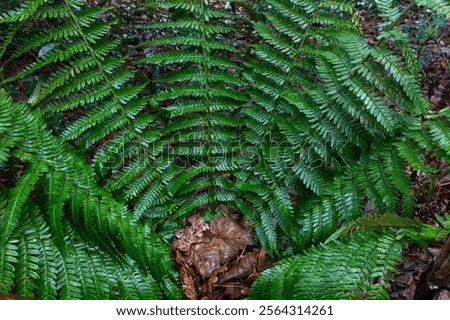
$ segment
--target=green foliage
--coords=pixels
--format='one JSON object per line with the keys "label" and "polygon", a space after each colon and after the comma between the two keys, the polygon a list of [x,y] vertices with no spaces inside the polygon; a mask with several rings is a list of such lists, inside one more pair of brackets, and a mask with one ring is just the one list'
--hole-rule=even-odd
{"label": "green foliage", "polygon": [[448,1],[442,0],[432,0],[434,1],[428,0],[417,0],[415,1],[418,5],[426,7],[432,10],[440,13],[446,16],[446,17],[450,17],[450,5]]}
{"label": "green foliage", "polygon": [[250,298],[257,299],[389,299],[389,283],[396,271],[396,266],[401,262],[403,247],[407,240],[412,240],[421,244],[438,239],[445,240],[450,232],[446,218],[439,218],[444,226],[444,229],[391,213],[380,215],[367,215],[355,220],[344,226],[333,235],[323,244],[315,246],[303,253],[292,258],[286,259],[272,268],[264,272],[254,283]]}
{"label": "green foliage", "polygon": [[352,236],[349,242],[345,243],[337,241],[311,249],[305,253],[283,261],[282,263],[263,273],[255,282],[252,289],[251,298],[262,299],[388,299],[389,279],[396,270],[395,266],[401,261],[403,241],[396,240],[395,235],[387,233],[381,234],[373,232],[371,233],[358,233]]}
{"label": "green foliage", "polygon": [[[418,242],[440,237],[443,233],[407,218],[414,212],[415,202],[406,163],[414,170],[432,174],[437,170],[424,161],[425,152],[450,160],[450,108],[433,113],[420,91],[420,73],[414,49],[398,24],[410,8],[400,8],[396,1],[374,1],[381,21],[378,40],[371,44],[362,33],[354,1],[272,0],[252,3],[196,0],[147,1],[162,16],[143,28],[158,35],[135,46],[146,55],[132,64],[123,53],[121,34],[112,31],[116,20],[106,9],[87,6],[83,0],[46,1],[29,0],[14,6],[8,2],[0,15],[0,83],[0,173],[12,175],[0,191],[0,291],[47,299],[121,299],[181,298],[168,244],[187,216],[197,212],[209,219],[221,214],[234,214],[253,223],[256,238],[274,259],[295,255],[263,274],[252,290],[252,298],[387,298],[388,280],[401,256],[401,235]],[[445,1],[414,1],[418,5],[450,15]],[[373,204],[378,216],[364,215],[367,203]],[[153,70],[149,80],[140,70]],[[22,93],[23,82],[30,86]]]}
{"label": "green foliage", "polygon": [[89,245],[81,239],[68,223],[59,230],[65,234],[64,242],[65,250],[61,251],[54,242],[45,216],[37,207],[30,205],[22,216],[20,225],[15,230],[7,245],[2,247],[1,258],[2,279],[8,282],[2,282],[1,292],[6,293],[10,292],[14,279],[15,293],[27,297],[35,297],[36,293],[42,299],[157,299],[162,297],[160,289],[153,277],[142,272],[136,271],[140,268],[131,260],[120,262],[106,255],[98,247]]}
{"label": "green foliage", "polygon": [[237,45],[226,39],[237,29],[238,16],[224,10],[211,8],[205,2],[199,1],[186,3],[182,1],[158,1],[153,5],[157,7],[164,6],[170,10],[169,22],[159,22],[146,26],[149,30],[159,29],[164,36],[150,40],[140,45],[146,47],[147,56],[137,63],[155,65],[159,70],[166,68],[170,71],[157,72],[155,76],[159,91],[148,101],[160,111],[165,126],[158,132],[158,143],[162,144],[158,156],[162,160],[157,160],[159,174],[151,174],[152,178],[146,173],[136,180],[131,180],[127,183],[118,185],[126,193],[129,200],[137,199],[134,211],[137,216],[157,217],[163,219],[173,216],[183,218],[199,209],[215,214],[219,212],[221,202],[226,206],[236,198],[235,192],[227,187],[234,183],[223,174],[233,175],[239,165],[233,153],[237,148],[232,144],[240,140],[239,134],[242,124],[240,120],[231,118],[230,114],[248,100],[247,94],[236,92],[235,87],[245,85],[240,76],[240,66],[229,58],[230,54],[239,52]]}
{"label": "green foliage", "polygon": [[[176,281],[174,273],[171,269],[169,250],[143,226],[137,224],[133,217],[122,204],[118,203],[95,183],[92,170],[76,155],[61,144],[60,138],[52,135],[45,127],[44,119],[38,110],[30,110],[30,106],[13,102],[4,92],[0,90],[0,100],[4,102],[2,117],[11,119],[12,115],[16,115],[9,131],[7,126],[1,134],[19,137],[16,143],[17,153],[12,155],[30,163],[21,176],[16,186],[11,190],[6,190],[8,201],[4,206],[0,218],[2,229],[2,236],[7,239],[2,245],[2,261],[10,262],[1,268],[9,271],[13,267],[16,282],[21,271],[32,270],[28,264],[34,261],[36,269],[49,267],[41,264],[47,261],[46,252],[39,253],[37,248],[31,249],[27,247],[28,234],[34,234],[42,240],[47,239],[50,253],[56,255],[58,275],[56,281],[62,281],[57,292],[53,290],[50,296],[65,299],[94,298],[94,292],[99,293],[98,297],[108,298],[115,285],[114,279],[103,279],[107,284],[103,287],[98,287],[95,279],[90,278],[97,273],[104,278],[103,271],[111,269],[113,275],[118,271],[125,295],[116,294],[116,298],[161,297],[161,291],[174,298],[180,295],[169,283]],[[37,188],[37,182],[42,168],[47,168],[48,174],[40,177],[48,187],[48,193],[43,193],[38,204],[47,203],[44,208],[34,208],[36,215],[35,219],[27,219],[27,205],[31,205],[30,190],[33,185]],[[43,274],[37,273],[30,277],[23,277],[23,287],[17,293],[28,296],[33,296],[33,279],[38,281]],[[23,250],[23,257],[19,256],[17,264],[12,267],[10,263],[19,249]],[[78,279],[86,277],[90,287],[79,289]],[[31,221],[35,222],[37,218],[42,221],[37,231],[29,230]],[[38,296],[47,295],[49,287],[38,288]],[[142,281],[153,290],[141,291]],[[35,253],[39,257],[31,259],[27,254],[27,250]],[[10,248],[17,243],[18,239],[22,239],[16,250]],[[156,290],[154,278],[158,280],[160,288]],[[15,235],[13,230],[20,230],[24,228],[23,232]],[[97,253],[92,257],[88,256],[91,251]],[[12,287],[5,287],[4,292],[8,292]],[[85,261],[87,270],[81,270]],[[16,129],[21,135],[13,135]],[[133,290],[129,293],[125,290],[129,287]],[[36,246],[35,240],[30,239],[31,243]]]}

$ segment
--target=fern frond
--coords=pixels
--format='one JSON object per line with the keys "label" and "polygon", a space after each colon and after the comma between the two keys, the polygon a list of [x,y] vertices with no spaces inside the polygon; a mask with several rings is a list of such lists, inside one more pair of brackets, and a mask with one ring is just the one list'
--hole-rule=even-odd
{"label": "fern frond", "polygon": [[424,124],[428,129],[432,137],[433,141],[437,143],[447,154],[450,158],[450,126],[447,120],[449,119],[447,116],[447,119],[438,119],[429,121]]}
{"label": "fern frond", "polygon": [[11,191],[8,202],[5,208],[4,213],[0,222],[0,247],[6,244],[12,234],[14,229],[17,225],[24,205],[29,197],[32,187],[37,181],[42,173],[47,170],[46,166],[41,163],[31,164],[26,167],[16,186]]}
{"label": "fern frond", "polygon": [[27,19],[34,14],[37,8],[46,2],[46,0],[27,0],[20,4],[20,7],[14,10],[9,10],[0,16],[0,23],[8,23],[12,22],[23,21]]}
{"label": "fern frond", "polygon": [[[52,202],[49,207],[51,216],[50,222],[51,226],[39,226],[39,230],[46,234],[40,236],[42,240],[48,238],[49,229],[61,228],[61,206],[65,199],[63,182],[67,186],[70,203],[69,210],[70,222],[81,235],[100,250],[107,253],[114,265],[121,265],[123,260],[121,248],[125,247],[127,254],[140,263],[139,267],[143,270],[149,268],[150,260],[156,259],[158,263],[152,261],[152,272],[158,280],[166,279],[165,284],[175,280],[172,276],[167,279],[167,271],[170,267],[169,253],[157,239],[150,241],[143,236],[144,231],[137,226],[129,212],[97,186],[93,178],[93,172],[75,155],[64,148],[60,141],[47,130],[39,110],[30,111],[26,105],[13,103],[1,90],[2,101],[7,101],[4,112],[11,113],[21,110],[23,117],[16,118],[17,129],[26,132],[17,142],[28,155],[26,159],[34,159],[11,192],[6,208],[2,213],[2,235],[8,242],[12,233],[11,228],[16,225],[18,219],[23,222],[21,226],[28,228],[30,224],[23,216],[23,207],[33,184],[39,178],[41,171],[50,168],[49,183],[49,198]],[[91,297],[99,293],[99,288],[91,283],[97,281],[104,287],[105,278],[93,279],[90,271],[74,270],[72,266],[80,264],[85,265],[96,262],[84,253],[78,258],[64,235],[65,247],[60,250],[55,243],[60,242],[65,232],[74,233],[66,228],[67,217],[64,218],[63,228],[50,237],[54,242],[46,244],[56,256],[33,258],[39,251],[36,240],[31,248],[26,242],[20,243],[21,253],[18,258],[25,269],[20,271],[22,282],[19,292],[31,297],[36,284],[26,281],[35,278],[47,297],[54,297],[52,283],[40,283],[34,272],[40,268],[50,269],[50,265],[46,266],[34,261],[46,261],[55,258],[58,277],[56,286],[61,288],[59,298],[76,299]],[[129,239],[130,235],[122,226],[135,229],[133,233],[142,233],[138,238]],[[86,278],[83,286],[74,285],[80,277]],[[1,259],[8,270],[7,261],[12,260],[7,256]],[[180,292],[166,292],[174,298]],[[59,201],[55,199],[57,190],[61,192]],[[168,255],[161,266],[162,255]],[[128,245],[130,241],[140,245]],[[13,237],[10,241],[15,241]]]}
{"label": "fern frond", "polygon": [[[0,286],[0,293],[6,293],[10,292],[14,284],[15,272],[15,268],[14,266],[17,262],[17,242],[13,242],[9,241],[7,244],[0,247],[0,278],[2,282],[2,286]],[[0,196],[0,218],[3,217],[6,204],[6,201]]]}
{"label": "fern frond", "polygon": [[401,261],[403,242],[396,239],[395,233],[355,233],[347,244],[336,241],[328,244],[315,247],[305,253],[286,260],[274,267],[265,271],[255,282],[252,287],[250,297],[252,299],[362,299],[388,299],[388,284],[386,279],[390,279],[396,270],[395,266]]}
{"label": "fern frond", "polygon": [[439,13],[444,14],[447,18],[450,17],[450,5],[448,1],[442,0],[415,0],[414,2],[418,4],[419,6],[423,6],[432,10]]}
{"label": "fern frond", "polygon": [[341,228],[334,234],[327,239],[326,243],[330,242],[342,236],[344,239],[348,239],[351,233],[355,231],[365,231],[369,230],[384,231],[388,231],[389,229],[393,229],[398,230],[403,228],[416,229],[420,228],[422,224],[419,222],[410,218],[405,218],[393,213],[386,213],[384,214],[367,214],[357,219],[350,222]]}
{"label": "fern frond", "polygon": [[[164,180],[152,181],[144,176],[130,183],[128,198],[132,199],[140,194],[135,207],[136,216],[162,218],[161,213],[166,211],[165,216],[184,217],[198,210],[210,210],[214,213],[219,203],[229,206],[234,196],[234,192],[219,184],[221,171],[232,174],[237,167],[227,142],[240,138],[233,130],[241,127],[241,120],[234,118],[230,115],[249,100],[248,95],[235,89],[245,84],[240,75],[242,65],[231,60],[230,55],[238,53],[239,47],[224,36],[232,31],[240,17],[228,10],[219,8],[216,4],[200,1],[186,3],[175,1],[156,1],[155,6],[176,9],[177,13],[171,16],[168,22],[157,22],[146,27],[167,30],[167,34],[141,44],[147,48],[147,56],[137,62],[158,65],[176,65],[175,70],[159,75],[157,80],[162,89],[149,100],[152,105],[160,105],[161,111],[170,116],[161,133],[162,147],[168,150],[164,161],[175,161],[183,170],[170,171],[160,168]],[[172,196],[172,204],[168,203]]]}

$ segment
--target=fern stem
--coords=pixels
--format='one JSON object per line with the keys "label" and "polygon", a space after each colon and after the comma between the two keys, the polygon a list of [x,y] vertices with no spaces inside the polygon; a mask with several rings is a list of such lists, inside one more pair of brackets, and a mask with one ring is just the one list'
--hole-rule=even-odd
{"label": "fern stem", "polygon": [[[215,181],[214,177],[215,173],[215,166],[214,161],[211,157],[211,153],[213,152],[213,144],[214,146],[212,130],[211,111],[210,81],[209,70],[209,61],[208,61],[210,52],[206,50],[205,46],[202,46],[203,62],[202,68],[205,74],[205,87],[206,97],[205,102],[207,106],[208,110],[205,115],[206,119],[207,127],[207,134],[208,138],[207,147],[207,164],[210,169],[208,173],[208,182],[209,180],[208,194],[209,200],[211,204],[212,214],[214,215],[216,210],[215,195]],[[206,25],[204,16],[202,13],[202,26],[201,33],[203,44],[207,44],[206,31]],[[205,1],[200,0],[202,11],[206,10],[205,9]]]}

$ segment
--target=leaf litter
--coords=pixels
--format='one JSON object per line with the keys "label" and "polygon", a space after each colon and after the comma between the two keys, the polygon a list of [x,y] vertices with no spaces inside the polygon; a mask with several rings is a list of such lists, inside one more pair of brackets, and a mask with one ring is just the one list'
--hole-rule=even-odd
{"label": "leaf litter", "polygon": [[182,288],[187,298],[192,300],[203,299],[243,299],[249,294],[249,289],[254,279],[260,274],[264,267],[267,255],[265,250],[261,247],[254,247],[252,227],[249,223],[241,225],[230,217],[220,216],[206,223],[199,214],[194,214],[187,219],[189,226],[179,229],[176,233],[173,245],[175,260],[179,270],[179,275]]}

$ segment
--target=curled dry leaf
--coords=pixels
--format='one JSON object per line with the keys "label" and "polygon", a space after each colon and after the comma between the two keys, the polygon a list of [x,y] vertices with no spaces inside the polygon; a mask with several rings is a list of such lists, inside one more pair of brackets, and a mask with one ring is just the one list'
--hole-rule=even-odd
{"label": "curled dry leaf", "polygon": [[263,269],[266,257],[265,250],[255,248],[251,251],[246,251],[253,243],[252,228],[247,222],[242,226],[234,220],[228,217],[221,216],[209,222],[204,222],[200,215],[196,214],[186,219],[190,226],[181,229],[176,232],[173,246],[175,253],[175,259],[179,269],[180,279],[184,293],[188,299],[239,299],[248,295],[250,285],[255,278]]}
{"label": "curled dry leaf", "polygon": [[224,283],[236,279],[244,278],[248,277],[252,275],[258,275],[264,266],[264,262],[266,258],[266,254],[265,250],[261,248],[259,250],[255,248],[252,252],[246,252],[240,257],[238,259],[228,271],[221,276],[219,283]]}

